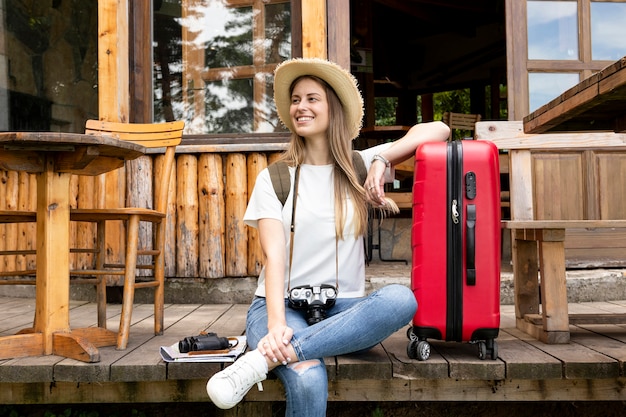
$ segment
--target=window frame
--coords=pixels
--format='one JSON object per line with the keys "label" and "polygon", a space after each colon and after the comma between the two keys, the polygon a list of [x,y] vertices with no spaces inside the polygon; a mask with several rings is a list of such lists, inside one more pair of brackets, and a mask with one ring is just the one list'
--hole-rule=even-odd
{"label": "window frame", "polygon": [[[506,0],[506,16],[507,42],[507,62],[508,108],[509,120],[522,120],[529,112],[529,94],[528,75],[532,72],[542,72],[551,73],[562,72],[577,73],[581,81],[614,62],[605,60],[592,60],[591,41],[591,3],[596,0],[576,0],[578,19],[578,36],[579,60],[534,60],[528,59],[527,5],[527,0]],[[600,0],[604,2],[626,3],[626,0]]]}
{"label": "window frame", "polygon": [[[182,51],[183,71],[182,100],[186,103],[191,103],[190,112],[191,120],[204,119],[206,84],[210,82],[223,80],[223,70],[228,70],[232,80],[253,79],[253,95],[252,99],[254,103],[262,103],[267,90],[267,81],[261,77],[254,77],[258,73],[272,73],[279,63],[266,63],[264,42],[256,42],[265,39],[265,7],[276,4],[293,3],[288,0],[225,0],[224,5],[228,7],[251,7],[253,19],[252,41],[255,46],[253,49],[252,64],[227,68],[214,68],[206,69],[204,48],[191,48],[194,35],[183,25],[182,30],[182,37],[183,47]],[[253,132],[245,135],[252,135],[262,121],[262,117],[259,106],[254,105],[253,118]],[[195,0],[183,0],[182,9],[183,18],[192,16],[190,6],[194,4]],[[189,133],[202,135],[203,133],[193,129],[193,124],[189,124]],[[294,16],[292,12],[292,32],[294,27]],[[294,46],[292,41],[292,57],[294,53]]]}

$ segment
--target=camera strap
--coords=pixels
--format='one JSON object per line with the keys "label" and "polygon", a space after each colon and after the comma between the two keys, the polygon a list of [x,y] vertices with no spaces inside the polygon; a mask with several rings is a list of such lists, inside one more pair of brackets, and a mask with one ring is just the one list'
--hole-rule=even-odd
{"label": "camera strap", "polygon": [[[290,283],[292,264],[294,243],[295,227],[295,221],[296,205],[298,190],[300,169],[300,165],[297,165],[295,170],[294,187],[292,209],[292,213],[290,227],[290,241],[289,260],[288,283],[288,287],[287,289],[289,293],[291,288]],[[335,231],[335,247],[336,269],[335,267],[336,283],[335,288],[339,291],[338,270],[338,237]]]}

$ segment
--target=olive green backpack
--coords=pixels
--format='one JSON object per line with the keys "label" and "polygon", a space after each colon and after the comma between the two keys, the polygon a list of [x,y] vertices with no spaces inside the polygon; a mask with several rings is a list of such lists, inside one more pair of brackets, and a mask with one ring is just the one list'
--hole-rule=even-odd
{"label": "olive green backpack", "polygon": [[[290,191],[291,185],[291,180],[287,164],[283,160],[270,165],[268,168],[274,190],[281,204],[284,205]],[[365,165],[360,155],[357,151],[353,151],[352,157],[354,166],[361,185],[364,183],[367,176]]]}

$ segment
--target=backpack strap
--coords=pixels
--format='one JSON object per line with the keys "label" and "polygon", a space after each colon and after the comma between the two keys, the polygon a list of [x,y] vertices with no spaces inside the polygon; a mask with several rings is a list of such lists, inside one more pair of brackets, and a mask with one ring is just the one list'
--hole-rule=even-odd
{"label": "backpack strap", "polygon": [[291,181],[288,167],[287,163],[283,161],[279,161],[270,165],[268,169],[274,190],[279,200],[284,207],[285,203],[291,188]]}
{"label": "backpack strap", "polygon": [[[284,161],[279,161],[268,166],[268,169],[274,190],[281,204],[284,205],[291,189],[291,181],[288,166]],[[367,176],[367,172],[363,160],[358,151],[353,151],[352,156],[352,160],[359,180],[362,186]]]}

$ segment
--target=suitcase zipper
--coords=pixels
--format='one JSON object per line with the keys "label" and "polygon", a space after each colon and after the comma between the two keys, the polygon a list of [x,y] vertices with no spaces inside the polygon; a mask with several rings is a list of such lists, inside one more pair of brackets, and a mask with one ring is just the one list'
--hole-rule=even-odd
{"label": "suitcase zipper", "polygon": [[447,305],[446,332],[446,340],[453,341],[462,341],[462,328],[463,322],[462,317],[463,305],[462,264],[463,258],[462,254],[463,196],[463,160],[462,143],[458,141],[448,142],[447,151],[447,199],[450,209],[447,224]]}

